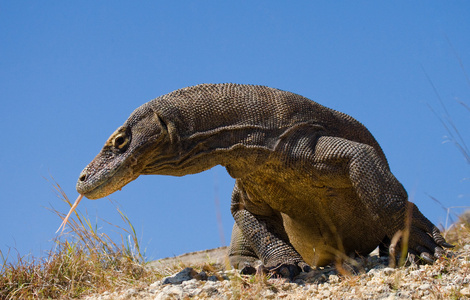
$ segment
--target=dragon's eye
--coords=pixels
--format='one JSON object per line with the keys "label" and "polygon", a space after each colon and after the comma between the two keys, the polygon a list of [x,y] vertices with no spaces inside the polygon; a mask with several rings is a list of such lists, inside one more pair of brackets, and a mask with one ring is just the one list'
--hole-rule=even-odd
{"label": "dragon's eye", "polygon": [[125,133],[121,133],[116,136],[113,141],[113,146],[117,149],[122,150],[127,146],[129,142],[129,138],[127,134]]}

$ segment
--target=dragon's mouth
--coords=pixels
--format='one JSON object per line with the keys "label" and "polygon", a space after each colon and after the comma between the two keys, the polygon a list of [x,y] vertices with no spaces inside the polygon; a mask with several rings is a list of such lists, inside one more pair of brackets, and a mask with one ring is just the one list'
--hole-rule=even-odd
{"label": "dragon's mouth", "polygon": [[122,168],[117,172],[113,172],[113,175],[106,180],[100,181],[96,183],[91,186],[83,187],[79,181],[77,184],[77,191],[88,199],[93,200],[99,199],[107,196],[121,189],[130,182],[136,179],[140,175],[129,168]]}
{"label": "dragon's mouth", "polygon": [[[116,175],[120,170],[121,168],[110,169],[106,169],[94,174],[93,173],[94,168],[89,166],[93,165],[91,164],[81,172],[78,180],[76,186],[76,190],[81,194],[85,196],[90,199],[97,199],[102,197],[92,197],[93,194],[100,191],[109,184]],[[107,195],[101,196],[103,197]]]}
{"label": "dragon's mouth", "polygon": [[134,157],[128,157],[123,163],[118,165],[113,168],[102,169],[101,171],[95,173],[96,168],[94,166],[96,162],[90,163],[81,173],[76,185],[76,190],[89,199],[93,200],[105,197],[120,189],[130,182],[136,179],[140,175],[140,170],[137,166],[137,159]]}
{"label": "dragon's mouth", "polygon": [[80,175],[80,177],[77,183],[77,190],[80,194],[75,201],[60,226],[56,232],[63,231],[70,217],[77,207],[81,200],[85,197],[92,200],[102,198],[120,189],[131,181],[135,180],[138,176],[133,172],[131,168],[125,168],[121,167],[113,170],[106,175],[108,176],[103,176],[101,180],[89,183],[85,181],[91,177],[87,173],[87,168],[85,168]]}

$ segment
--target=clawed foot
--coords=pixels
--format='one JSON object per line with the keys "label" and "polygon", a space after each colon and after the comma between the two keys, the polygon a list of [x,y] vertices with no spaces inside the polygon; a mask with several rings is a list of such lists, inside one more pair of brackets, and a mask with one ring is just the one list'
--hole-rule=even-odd
{"label": "clawed foot", "polygon": [[263,274],[270,274],[274,277],[278,277],[287,278],[291,280],[302,272],[309,272],[312,270],[311,267],[304,262],[297,263],[284,263],[271,267],[266,266],[262,265],[259,266],[257,272]]}
{"label": "clawed foot", "polygon": [[278,277],[287,278],[291,280],[302,272],[309,272],[312,270],[310,266],[303,262],[297,263],[290,263],[279,264],[273,267],[268,267],[264,265],[261,265],[256,268],[249,264],[246,264],[240,271],[241,274],[246,275],[250,275],[261,274],[265,275],[269,274],[273,277]]}
{"label": "clawed foot", "polygon": [[455,246],[446,242],[442,236],[438,228],[432,224],[430,226],[426,231],[419,227],[411,228],[410,233],[409,247],[408,252],[411,258],[415,258],[418,257],[422,260],[427,263],[433,263],[437,259],[446,255],[445,248],[452,248]]}
{"label": "clawed foot", "polygon": [[[437,227],[433,224],[414,206],[408,244],[408,252],[411,260],[417,262],[433,263],[437,259],[446,255],[445,248],[453,248],[454,246],[446,242],[444,238]],[[390,247],[390,252],[395,258],[398,251],[397,246],[392,243]]]}

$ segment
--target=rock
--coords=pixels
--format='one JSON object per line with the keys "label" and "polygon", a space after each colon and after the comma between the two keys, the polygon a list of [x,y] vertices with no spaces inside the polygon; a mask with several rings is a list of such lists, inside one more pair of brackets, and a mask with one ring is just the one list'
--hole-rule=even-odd
{"label": "rock", "polygon": [[192,280],[185,281],[180,285],[182,285],[184,289],[193,289],[199,286],[200,284],[200,282],[196,279],[190,279]]}
{"label": "rock", "polygon": [[136,289],[132,288],[127,290],[126,290],[120,298],[124,299],[128,299],[132,297],[137,295],[138,293]]}
{"label": "rock", "polygon": [[325,291],[321,291],[323,292],[321,293],[322,297],[326,298],[330,298],[331,296],[331,291],[327,290],[323,290]]}
{"label": "rock", "polygon": [[205,280],[203,281],[207,280],[207,276],[206,272],[202,271],[193,278],[196,278],[198,280]]}
{"label": "rock", "polygon": [[460,294],[463,296],[469,297],[470,295],[470,288],[468,287],[464,288],[463,287],[460,291]]}
{"label": "rock", "polygon": [[216,275],[212,275],[210,276],[209,276],[207,280],[209,281],[213,281],[214,282],[219,281],[218,277]]}
{"label": "rock", "polygon": [[212,281],[207,281],[202,288],[202,291],[206,293],[209,296],[211,296],[218,293],[217,287],[217,283]]}
{"label": "rock", "polygon": [[424,270],[418,269],[420,270],[415,270],[410,272],[409,274],[413,277],[417,277],[424,273]]}
{"label": "rock", "polygon": [[177,299],[181,299],[183,295],[183,289],[181,286],[175,285],[169,285],[171,286],[167,286],[159,293],[157,295],[154,299],[155,300],[163,300],[177,298]]}
{"label": "rock", "polygon": [[273,290],[268,289],[268,290],[264,292],[263,298],[268,299],[275,299],[276,295],[277,294],[272,291]]}
{"label": "rock", "polygon": [[340,280],[340,278],[336,275],[330,275],[328,279],[330,281],[328,282],[334,283],[338,283]]}
{"label": "rock", "polygon": [[229,280],[229,278],[226,274],[222,273],[219,273],[212,275],[207,278],[208,281],[216,282],[220,281]]}
{"label": "rock", "polygon": [[160,286],[162,285],[162,280],[158,280],[158,281],[153,282],[155,283],[150,284],[149,288],[152,289],[156,289]]}
{"label": "rock", "polygon": [[186,292],[188,297],[194,297],[198,295],[202,292],[202,289],[201,288],[197,288],[195,289],[191,289],[184,292]]}
{"label": "rock", "polygon": [[185,281],[186,281],[190,280],[194,278],[199,274],[192,268],[189,268],[189,267],[184,269],[180,272],[170,277],[166,277],[162,282],[162,284],[179,284]]}
{"label": "rock", "polygon": [[431,285],[426,283],[419,286],[420,291],[421,290],[427,290],[431,288]]}

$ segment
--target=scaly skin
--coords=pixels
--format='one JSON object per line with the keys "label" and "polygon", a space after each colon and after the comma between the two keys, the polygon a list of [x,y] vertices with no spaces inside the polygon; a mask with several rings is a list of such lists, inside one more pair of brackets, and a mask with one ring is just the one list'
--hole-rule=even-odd
{"label": "scaly skin", "polygon": [[[384,240],[389,240],[400,230],[404,229],[408,203],[406,191],[390,171],[385,155],[371,133],[361,124],[348,115],[332,110],[299,95],[266,87],[230,84],[205,84],[178,90],[150,101],[134,111],[129,118],[108,140],[102,150],[80,175],[76,191],[90,199],[97,199],[113,193],[141,175],[153,174],[181,176],[204,171],[216,165],[223,165],[236,182],[232,198],[232,211],[235,221],[229,256],[233,265],[240,266],[259,258],[267,269],[286,277],[292,277],[315,266],[321,266],[333,261],[339,253],[367,255]],[[409,252],[430,261],[444,253],[443,247],[450,247],[433,224],[421,214],[416,206],[412,205],[412,220],[410,229]]]}

